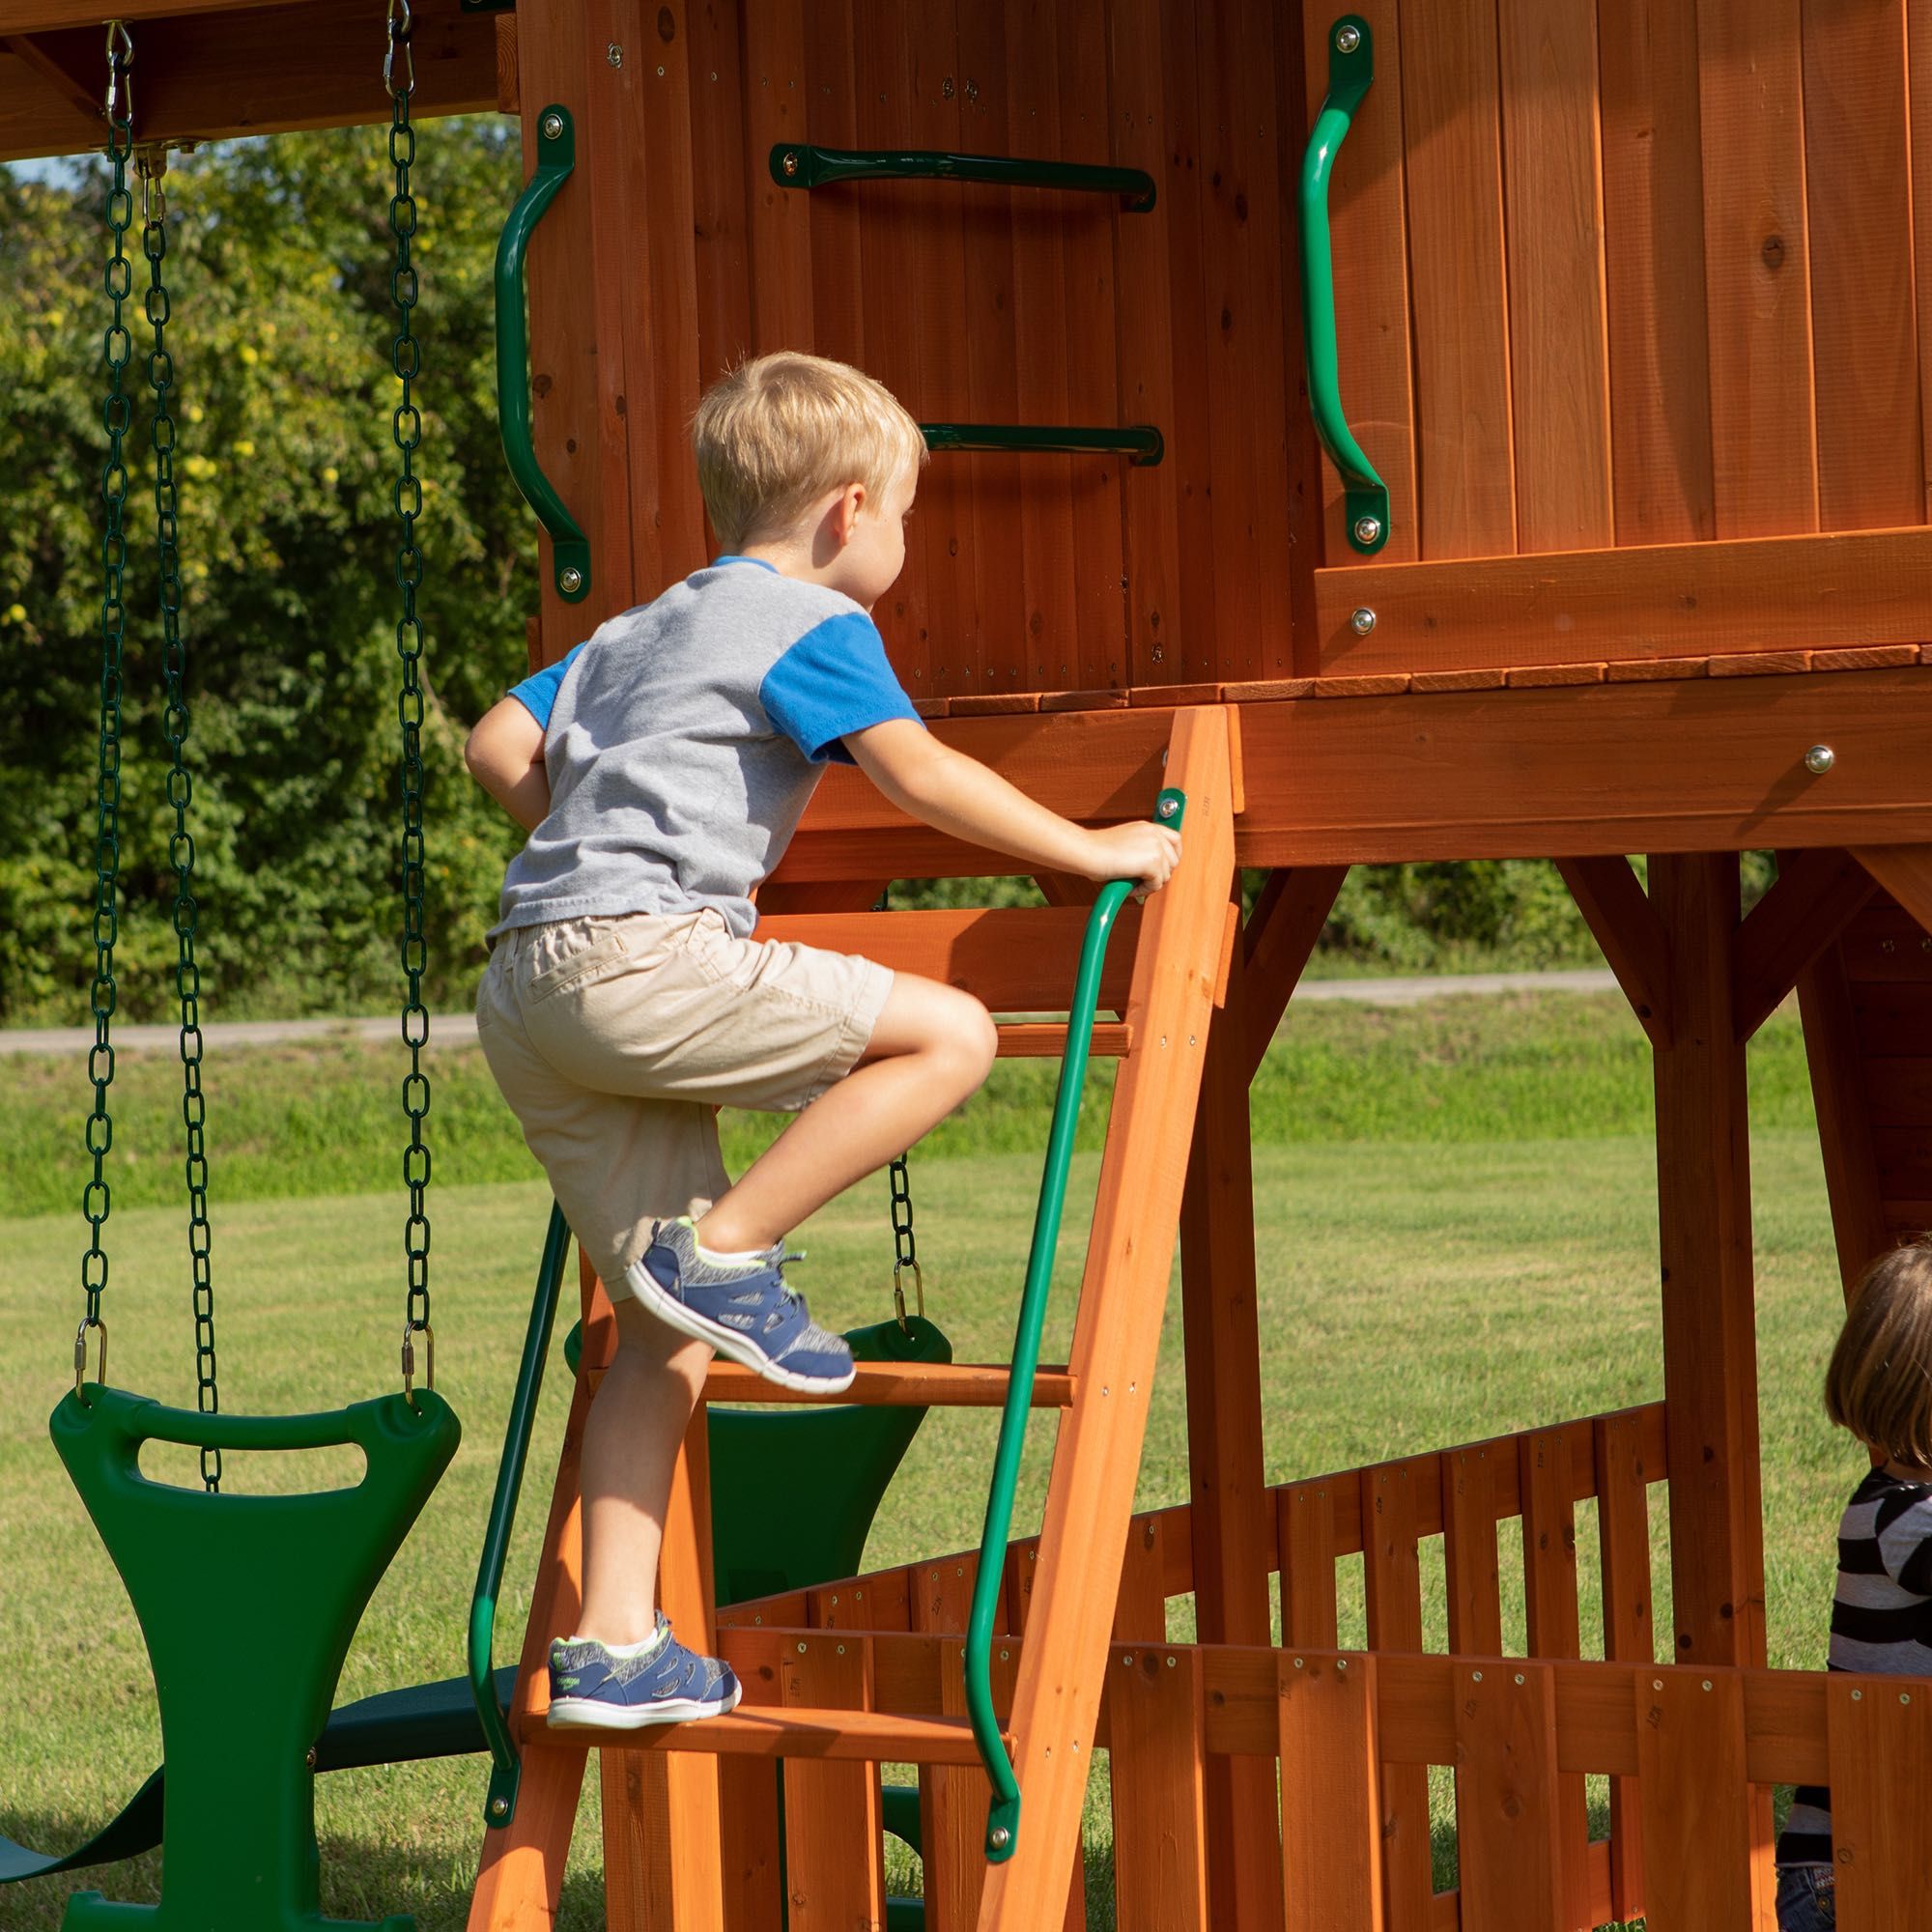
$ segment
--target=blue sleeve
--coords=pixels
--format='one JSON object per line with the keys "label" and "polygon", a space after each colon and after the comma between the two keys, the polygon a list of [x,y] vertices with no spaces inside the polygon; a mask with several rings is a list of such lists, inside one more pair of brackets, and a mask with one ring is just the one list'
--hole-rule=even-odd
{"label": "blue sleeve", "polygon": [[529,711],[541,727],[547,728],[558,691],[569,668],[585,645],[579,643],[557,662],[534,673],[510,689],[508,696],[517,699]]}
{"label": "blue sleeve", "polygon": [[800,638],[781,655],[761,683],[759,699],[772,722],[812,762],[853,762],[841,740],[847,735],[895,719],[919,721],[917,712],[890,666],[880,635],[869,616],[857,611],[825,620]]}

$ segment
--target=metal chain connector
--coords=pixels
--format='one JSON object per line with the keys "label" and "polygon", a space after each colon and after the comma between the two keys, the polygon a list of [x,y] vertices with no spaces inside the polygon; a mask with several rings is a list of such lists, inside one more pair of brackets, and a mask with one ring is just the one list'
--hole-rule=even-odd
{"label": "metal chain connector", "polygon": [[[388,147],[395,179],[388,218],[396,246],[390,288],[399,316],[391,361],[402,389],[390,425],[401,467],[392,500],[401,523],[394,573],[403,603],[395,636],[403,671],[398,709],[401,727],[401,880],[405,918],[401,959],[408,985],[401,1031],[410,1051],[410,1068],[401,1092],[412,1133],[402,1163],[411,1205],[406,1226],[407,1314],[402,1362],[406,1394],[413,1394],[415,1333],[430,1337],[429,1254],[432,1230],[425,1207],[432,1159],[423,1134],[431,1089],[421,1062],[430,1025],[421,991],[427,963],[424,919],[426,854],[423,825],[424,768],[421,736],[426,705],[421,674],[423,634],[415,604],[424,561],[413,528],[423,507],[423,491],[412,463],[423,430],[412,388],[420,370],[420,352],[412,322],[419,288],[410,250],[418,213],[410,184],[415,143],[409,111],[414,74],[406,54],[412,17],[406,0],[390,0],[388,24],[390,54],[384,70],[393,106]],[[424,1387],[434,1388],[433,1339],[425,1350]],[[402,47],[406,78],[394,74],[394,51]]]}
{"label": "metal chain connector", "polygon": [[101,410],[108,444],[99,486],[106,520],[102,539],[103,593],[100,611],[100,664],[95,899],[92,929],[97,960],[90,998],[96,1037],[87,1066],[95,1099],[84,1135],[94,1171],[82,1198],[91,1239],[81,1266],[86,1308],[76,1344],[76,1389],[84,1378],[86,1330],[100,1327],[100,1301],[110,1271],[100,1234],[112,1207],[105,1166],[113,1133],[108,1095],[115,1065],[110,1028],[117,1002],[113,953],[118,935],[118,816],[121,798],[121,691],[126,624],[124,582],[127,553],[124,521],[128,477],[122,446],[133,415],[124,380],[132,341],[122,315],[133,282],[125,242],[133,217],[126,172],[132,144],[131,91],[128,81],[133,47],[126,27],[116,20],[107,35],[110,186],[106,209],[113,247],[103,277],[113,315],[102,341],[108,386]]}
{"label": "metal chain connector", "polygon": [[[412,15],[407,0],[389,0],[387,18],[387,41],[383,75],[384,89],[393,95],[399,91],[405,95],[412,95],[415,83],[411,43],[412,39]],[[399,90],[394,75],[396,57],[400,50],[406,76]]]}
{"label": "metal chain connector", "polygon": [[[201,1074],[203,1037],[199,1018],[200,979],[195,950],[197,904],[193,892],[194,841],[187,825],[193,783],[184,756],[190,720],[185,691],[187,655],[181,624],[183,586],[179,552],[179,504],[175,471],[176,423],[170,401],[176,376],[164,333],[172,309],[162,271],[167,250],[164,146],[142,147],[135,160],[142,181],[143,248],[151,269],[145,308],[152,329],[149,379],[153,399],[154,494],[165,698],[164,727],[172,757],[165,792],[175,815],[168,855],[177,880],[172,921],[179,941],[176,973],[184,1082],[182,1106],[196,1354],[197,1408],[203,1415],[219,1412],[212,1274],[212,1233],[207,1201],[209,1174],[205,1137],[206,1108]],[[199,1456],[205,1489],[218,1492],[222,1465],[219,1448],[204,1445]]]}
{"label": "metal chain connector", "polygon": [[908,1155],[902,1154],[890,1163],[891,1210],[895,1243],[894,1296],[896,1316],[902,1330],[909,1328],[904,1284],[908,1272],[914,1284],[917,1314],[924,1316],[923,1274],[917,1256],[910,1183]]}

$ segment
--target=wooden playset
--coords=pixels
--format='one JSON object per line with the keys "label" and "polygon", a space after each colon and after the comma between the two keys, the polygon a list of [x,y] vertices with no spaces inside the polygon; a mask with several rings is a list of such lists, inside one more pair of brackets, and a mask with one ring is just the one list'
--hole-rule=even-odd
{"label": "wooden playset", "polygon": [[[520,113],[530,182],[498,267],[511,460],[548,528],[532,658],[547,662],[708,554],[685,428],[704,383],[744,354],[795,346],[866,367],[930,427],[906,572],[877,617],[933,728],[1069,816],[1104,821],[1183,796],[1185,859],[1168,889],[1120,920],[1093,1048],[1120,1061],[1070,1355],[1017,1398],[1059,1412],[1051,1483],[1037,1538],[717,1606],[704,1417],[691,1435],[667,1548],[664,1601],[687,1636],[713,1638],[748,1685],[736,1715],[600,1752],[609,1922],[628,1929],[1037,1932],[1089,1922],[1078,1832],[1094,1751],[1110,1752],[1115,1925],[1274,1932],[1558,1932],[1640,1917],[1656,1932],[1771,1927],[1771,1787],[1830,1782],[1845,1932],[1922,1929],[1932,1889],[1932,1684],[1766,1670],[1745,1043],[1794,986],[1801,1000],[1843,1271],[1932,1221],[1932,776],[1920,705],[1932,690],[1932,6],[1918,0],[719,0],[419,1],[415,110]],[[1557,861],[1655,1050],[1663,1400],[1270,1490],[1264,1474],[1247,1088],[1350,865],[1507,856]],[[1010,868],[901,819],[851,773],[834,772],[763,901],[768,925],[965,984],[1002,1014],[1066,1010],[1087,912],[1075,884],[1044,878],[1038,910],[872,912],[885,881]],[[125,0],[140,51],[142,142],[375,120],[378,8],[335,0]],[[483,1833],[474,1932],[549,1923],[588,1755],[543,1729],[544,1646],[575,1614],[576,1442],[612,1329],[598,1284],[585,1281],[581,1371],[506,1740],[518,1781]],[[100,25],[74,0],[0,0],[0,139],[13,155],[99,146]],[[1191,1500],[1131,1514],[1175,1239],[1182,1255]],[[854,1404],[1006,1405],[1006,1368],[892,1360],[863,1367]],[[992,1826],[965,1661],[977,1586],[1000,1735],[1021,1796]],[[1595,1499],[1605,1658],[1580,1660],[1577,1510]],[[1454,1767],[1457,1889],[1434,1891],[1428,1767]],[[1497,1540],[1521,1532],[1528,1654],[1505,1656]],[[894,1821],[922,1846],[923,1900],[887,1899],[880,1834]],[[1338,1651],[1336,1564],[1361,1556],[1370,1648]],[[1424,1651],[1421,1577],[1438,1537],[1449,1586],[1449,1654]],[[1673,1629],[1652,1628],[1651,1511],[1668,1512]],[[1741,918],[1739,852],[1776,849],[1777,883]],[[1005,1052],[1059,1056],[1067,1030],[1034,1019],[1003,1028]],[[920,1766],[916,1823],[882,1786],[881,1763]],[[1611,1778],[1608,1838],[1589,1837],[1587,1774]],[[1198,1643],[1168,1641],[1167,1603],[1191,1593]],[[721,1366],[709,1393],[742,1405],[762,1389]],[[1244,922],[1236,868],[1268,873]]]}

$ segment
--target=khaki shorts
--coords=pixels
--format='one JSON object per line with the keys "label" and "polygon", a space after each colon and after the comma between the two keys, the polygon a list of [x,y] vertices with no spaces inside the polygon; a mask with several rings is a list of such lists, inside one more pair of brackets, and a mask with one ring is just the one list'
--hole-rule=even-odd
{"label": "khaki shorts", "polygon": [[584,1252],[612,1295],[626,1295],[625,1270],[644,1253],[655,1219],[701,1213],[726,1186],[713,1110],[719,1105],[785,1112],[801,1110],[856,1066],[894,984],[892,971],[869,960],[795,944],[738,939],[716,909],[687,915],[582,918],[513,929],[497,937],[478,995],[478,1032],[489,1065]]}

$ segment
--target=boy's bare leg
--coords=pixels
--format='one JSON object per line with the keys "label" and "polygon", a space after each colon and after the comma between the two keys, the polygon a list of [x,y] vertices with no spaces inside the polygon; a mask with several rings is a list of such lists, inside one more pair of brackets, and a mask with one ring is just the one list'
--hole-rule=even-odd
{"label": "boy's bare leg", "polygon": [[866,1053],[854,1070],[806,1109],[697,1222],[699,1239],[714,1253],[747,1252],[770,1247],[817,1208],[903,1151],[981,1085],[997,1051],[997,1032],[984,1007],[971,995],[937,981],[897,974]]}
{"label": "boy's bare leg", "polygon": [[615,1647],[641,1641],[655,1629],[655,1586],[666,1509],[676,1462],[712,1353],[707,1344],[678,1335],[628,1296],[613,1301],[619,1343],[588,1414],[582,1457],[583,1599],[578,1633]]}

